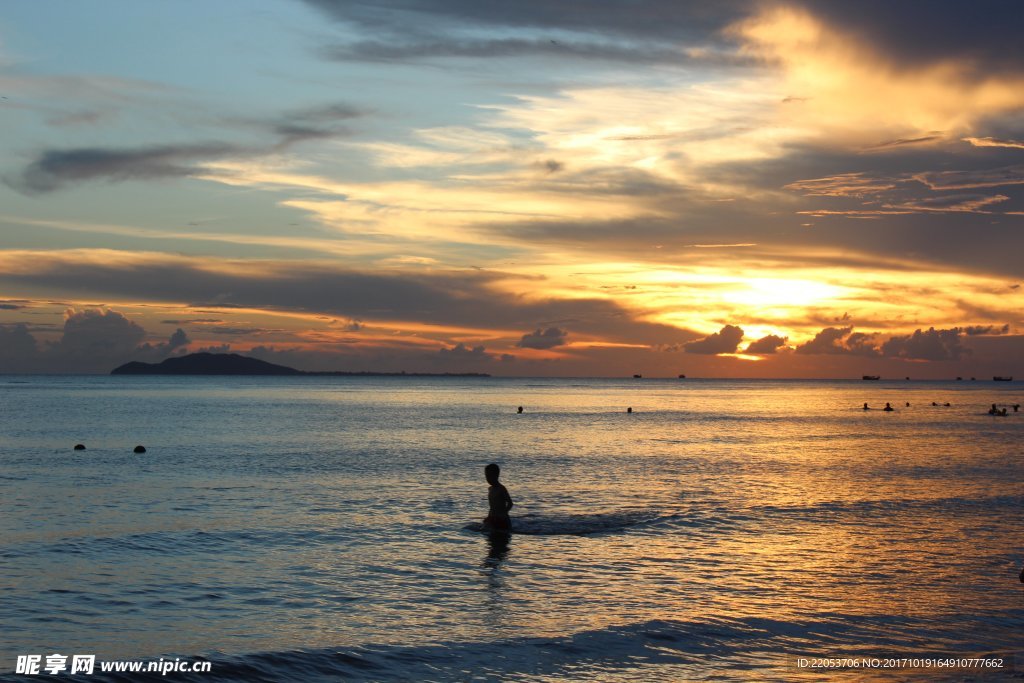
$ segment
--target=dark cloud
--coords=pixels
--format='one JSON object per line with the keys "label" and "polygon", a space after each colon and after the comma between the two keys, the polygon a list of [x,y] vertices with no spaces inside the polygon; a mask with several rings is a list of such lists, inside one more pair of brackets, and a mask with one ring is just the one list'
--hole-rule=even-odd
{"label": "dark cloud", "polygon": [[696,335],[676,327],[633,320],[631,313],[608,299],[527,299],[497,289],[497,282],[508,280],[508,274],[479,270],[415,272],[348,270],[320,263],[262,262],[249,275],[235,265],[223,269],[208,260],[168,257],[166,261],[123,262],[113,263],[83,262],[77,255],[46,251],[33,258],[33,265],[11,273],[0,270],[0,284],[32,285],[42,288],[68,288],[90,296],[125,296],[156,302],[203,301],[202,307],[271,309],[323,314],[363,322],[399,320],[434,324],[502,329],[513,326],[530,329],[543,320],[542,327],[568,327],[579,333],[631,343],[676,343],[691,339]]}
{"label": "dark cloud", "polygon": [[564,163],[554,159],[548,159],[541,163],[542,168],[548,173],[556,173],[562,171],[565,167]]}
{"label": "dark cloud", "polygon": [[902,138],[886,141],[872,145],[866,148],[867,151],[876,151],[905,146],[933,142],[942,139],[942,132],[938,131],[931,134],[909,138]]}
{"label": "dark cloud", "polygon": [[748,354],[762,355],[775,354],[779,348],[784,346],[787,342],[787,338],[776,335],[768,335],[750,343],[744,352]]}
{"label": "dark cloud", "polygon": [[908,335],[894,335],[879,345],[879,335],[854,332],[852,327],[842,328],[825,328],[807,343],[797,347],[797,353],[842,354],[872,356],[881,356],[911,360],[957,360],[971,353],[971,349],[963,344],[964,337],[1005,334],[1011,330],[1009,325],[1000,328],[995,326],[978,326],[963,328],[917,330]]}
{"label": "dark cloud", "polygon": [[242,124],[262,132],[270,132],[281,138],[272,146],[271,151],[284,149],[291,145],[308,140],[324,139],[347,134],[348,130],[342,123],[367,115],[367,111],[346,103],[335,103],[291,111],[270,119],[228,119],[229,125]]}
{"label": "dark cloud", "polygon": [[108,113],[97,111],[71,111],[57,113],[47,119],[47,124],[58,127],[68,126],[93,125],[109,117]]}
{"label": "dark cloud", "polygon": [[994,325],[980,326],[969,326],[962,328],[962,332],[968,336],[989,335],[1001,335],[1008,334],[1010,329],[1009,324],[1005,324],[1000,327]]}
{"label": "dark cloud", "polygon": [[554,327],[550,327],[543,330],[539,329],[530,333],[524,334],[521,339],[516,345],[522,348],[541,349],[549,349],[566,344],[567,340],[567,331]]}
{"label": "dark cloud", "polygon": [[343,22],[358,24],[369,32],[421,36],[451,34],[453,29],[477,28],[492,29],[504,27],[572,32],[648,40],[658,40],[670,43],[713,40],[720,30],[746,14],[753,5],[748,0],[721,0],[715,3],[706,3],[693,0],[637,0],[627,3],[604,0],[584,4],[538,0],[522,0],[513,4],[459,0],[399,0],[385,4],[353,2],[346,0],[304,0],[310,5]]}
{"label": "dark cloud", "polygon": [[[725,0],[712,3],[695,0],[635,0],[631,2],[599,1],[583,3],[524,0],[514,3],[479,2],[472,0],[398,0],[386,3],[352,2],[348,0],[303,0],[308,4],[370,38],[339,49],[335,57],[384,60],[439,56],[489,57],[526,54],[661,62],[671,47],[681,45],[713,46],[727,52],[735,48],[725,28],[765,7],[754,0]],[[953,60],[982,78],[993,72],[1019,72],[1024,59],[1024,41],[1019,40],[1020,8],[1015,0],[981,0],[977,2],[908,0],[901,2],[870,0],[853,3],[843,0],[794,0],[796,4],[841,34],[849,36],[883,56],[894,69],[917,69],[923,66]],[[799,100],[800,93],[786,99]],[[502,38],[483,38],[497,34]]]}
{"label": "dark cloud", "polygon": [[994,72],[1019,72],[1024,59],[1024,41],[1020,41],[1021,6],[1014,0],[982,0],[965,4],[956,0],[904,0],[896,3],[886,0],[864,0],[854,3],[843,0],[798,0],[799,4],[840,32],[854,37],[884,55],[897,67],[912,69],[933,63],[957,59],[965,68],[974,69],[978,76],[987,76]]}
{"label": "dark cloud", "polygon": [[223,320],[218,318],[194,318],[192,319],[185,319],[163,320],[162,319],[161,324],[175,325],[190,324],[215,324],[223,322]]}
{"label": "dark cloud", "polygon": [[175,332],[171,334],[167,342],[156,344],[145,343],[138,347],[132,354],[133,360],[148,361],[159,361],[176,352],[183,352],[190,343],[188,336],[180,327]]}
{"label": "dark cloud", "polygon": [[485,346],[479,345],[471,348],[462,343],[458,343],[450,348],[442,348],[438,350],[438,355],[442,361],[446,362],[450,361],[463,363],[486,362],[493,360],[493,355],[486,353]]}
{"label": "dark cloud", "polygon": [[[488,371],[498,363],[506,364],[515,361],[515,357],[505,354],[488,353],[483,346],[468,346],[462,342],[427,353],[421,344],[410,344],[406,346],[364,346],[333,343],[321,344],[311,349],[307,346],[295,347],[255,346],[243,354],[264,360],[304,370],[325,371],[435,372],[439,370],[459,372],[466,368],[476,371]],[[223,347],[218,347],[216,352],[226,352]]]}
{"label": "dark cloud", "polygon": [[879,353],[873,342],[876,335],[864,333],[855,333],[852,326],[840,328],[829,327],[822,330],[810,341],[795,348],[795,352],[799,354],[828,354],[869,356],[877,356]]}
{"label": "dark cloud", "polygon": [[39,351],[36,340],[24,323],[11,326],[0,326],[0,373],[23,373],[37,371]]}
{"label": "dark cloud", "polygon": [[31,194],[51,192],[71,183],[99,179],[117,181],[190,176],[199,172],[199,163],[242,154],[242,147],[221,143],[174,146],[158,146],[135,149],[120,149],[86,148],[46,151],[22,171],[19,177],[7,180],[7,184],[20,191]]}
{"label": "dark cloud", "polygon": [[65,317],[64,332],[56,350],[59,355],[64,356],[74,363],[103,363],[104,367],[112,360],[127,357],[140,345],[145,336],[145,329],[115,310],[87,309],[80,311],[69,309]]}
{"label": "dark cloud", "polygon": [[170,351],[189,344],[189,340],[186,333],[179,327],[171,336],[168,341],[167,346]]}
{"label": "dark cloud", "polygon": [[555,40],[544,38],[506,38],[498,39],[449,37],[445,39],[422,40],[417,42],[399,40],[377,41],[361,41],[322,49],[321,54],[328,59],[340,61],[403,62],[425,59],[462,58],[543,57],[562,59],[602,60],[638,64],[659,63],[680,66],[693,64],[716,65],[753,66],[755,61],[745,56],[723,51],[688,53],[676,47],[644,44],[623,45],[610,42]]}
{"label": "dark cloud", "polygon": [[203,331],[218,335],[233,336],[245,336],[262,334],[270,331],[263,328],[253,327],[241,327],[219,326],[213,326]]}
{"label": "dark cloud", "polygon": [[720,331],[698,340],[684,344],[683,349],[688,353],[705,354],[712,355],[736,352],[744,336],[742,328],[732,325],[725,325]]}
{"label": "dark cloud", "polygon": [[[208,353],[227,353],[231,352],[231,345],[227,343],[223,344],[206,346],[194,350],[197,353],[203,352]],[[253,356],[260,357],[259,355],[252,353],[248,354]],[[253,351],[264,348],[265,347],[257,347],[257,349],[253,349]],[[266,360],[265,356],[263,359]]]}
{"label": "dark cloud", "polygon": [[961,330],[957,328],[949,329],[940,329],[930,328],[926,331],[916,330],[912,335],[895,336],[886,341],[881,347],[882,354],[889,357],[919,360],[940,361],[957,360],[972,352],[962,344]]}
{"label": "dark cloud", "polygon": [[143,328],[123,314],[114,310],[89,308],[79,311],[72,309],[66,310],[62,336],[55,342],[39,343],[25,324],[0,325],[0,373],[25,372],[57,372],[106,374],[115,367],[130,360],[159,361],[171,354],[183,350],[189,343],[187,335],[179,327],[165,342],[156,344],[142,343],[145,333]]}
{"label": "dark cloud", "polygon": [[215,141],[187,144],[159,145],[123,149],[94,147],[45,150],[17,175],[3,180],[7,185],[28,195],[52,192],[74,183],[98,180],[113,182],[170,178],[181,178],[211,173],[203,164],[227,158],[246,158],[279,152],[295,144],[308,140],[327,138],[345,133],[343,128],[324,126],[330,123],[359,116],[363,112],[347,105],[337,104],[290,113],[277,120],[246,122],[259,128],[263,135],[272,134],[278,138],[270,144],[248,145]]}

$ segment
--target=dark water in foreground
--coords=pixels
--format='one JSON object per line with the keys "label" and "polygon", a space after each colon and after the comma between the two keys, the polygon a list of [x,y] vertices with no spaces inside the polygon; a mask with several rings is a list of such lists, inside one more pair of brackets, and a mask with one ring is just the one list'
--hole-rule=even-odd
{"label": "dark water in foreground", "polygon": [[[925,669],[829,673],[845,680],[1009,680],[1024,674],[1024,587],[1017,579],[1024,556],[1024,412],[997,418],[985,414],[990,403],[1024,403],[1021,383],[299,378],[0,377],[0,675],[13,675],[17,654],[89,653],[101,660],[212,659],[212,673],[164,680],[821,680],[824,674],[795,667],[796,658],[999,656],[1008,667],[996,672]],[[482,465],[501,462],[518,531],[506,544],[463,529],[487,513]],[[896,405],[895,413],[859,410],[862,402]]]}

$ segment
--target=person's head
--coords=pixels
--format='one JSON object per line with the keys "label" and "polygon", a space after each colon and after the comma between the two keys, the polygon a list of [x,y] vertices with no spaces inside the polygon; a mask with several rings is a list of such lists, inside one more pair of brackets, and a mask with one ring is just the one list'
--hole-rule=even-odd
{"label": "person's head", "polygon": [[490,463],[485,468],[485,477],[488,483],[492,485],[497,484],[500,474],[500,467],[494,463]]}

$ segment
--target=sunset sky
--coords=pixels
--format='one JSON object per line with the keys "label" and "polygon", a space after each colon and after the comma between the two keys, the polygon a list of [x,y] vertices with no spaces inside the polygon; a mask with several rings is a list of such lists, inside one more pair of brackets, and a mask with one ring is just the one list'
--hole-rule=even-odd
{"label": "sunset sky", "polygon": [[0,372],[107,372],[119,363],[203,350],[233,351],[304,369],[490,373],[497,375],[760,377],[859,377],[862,373],[927,378],[1024,374],[1024,16],[1020,2],[792,2],[369,0],[70,1],[4,3],[0,31]]}

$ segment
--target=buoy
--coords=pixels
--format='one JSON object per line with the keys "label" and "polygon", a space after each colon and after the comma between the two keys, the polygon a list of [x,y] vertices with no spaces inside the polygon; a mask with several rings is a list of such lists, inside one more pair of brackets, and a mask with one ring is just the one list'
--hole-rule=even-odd
{"label": "buoy", "polygon": [[145,447],[141,445],[137,445],[134,449],[134,453],[138,453],[137,454],[146,452],[146,448]]}
{"label": "buoy", "polygon": [[82,444],[78,443],[72,448],[77,451],[86,450],[86,446]]}

